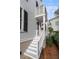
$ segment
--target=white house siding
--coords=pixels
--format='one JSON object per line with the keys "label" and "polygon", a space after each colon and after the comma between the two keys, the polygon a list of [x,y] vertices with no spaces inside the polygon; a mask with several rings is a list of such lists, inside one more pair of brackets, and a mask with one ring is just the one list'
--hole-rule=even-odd
{"label": "white house siding", "polygon": [[52,28],[55,30],[53,31],[59,31],[59,17],[55,17],[57,18],[54,18],[50,20]]}
{"label": "white house siding", "polygon": [[39,0],[27,0],[29,1],[25,0],[20,0],[20,7],[26,11],[27,11],[28,15],[28,31],[26,32],[21,33],[20,35],[20,39],[21,41],[25,41],[31,39],[35,36],[36,30],[36,26],[37,28],[36,23],[35,15],[36,5],[36,1],[38,1],[38,4],[41,5],[41,1]]}

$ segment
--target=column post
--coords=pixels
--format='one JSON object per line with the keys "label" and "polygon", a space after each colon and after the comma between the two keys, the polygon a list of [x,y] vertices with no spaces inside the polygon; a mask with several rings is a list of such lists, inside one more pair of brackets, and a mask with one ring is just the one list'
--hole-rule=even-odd
{"label": "column post", "polygon": [[46,44],[45,33],[45,14],[43,17],[43,27],[44,37],[44,41],[43,48],[45,48]]}

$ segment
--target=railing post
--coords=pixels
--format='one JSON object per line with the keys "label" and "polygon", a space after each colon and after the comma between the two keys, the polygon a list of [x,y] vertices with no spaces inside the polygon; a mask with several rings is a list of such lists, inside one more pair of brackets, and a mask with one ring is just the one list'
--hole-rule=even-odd
{"label": "railing post", "polygon": [[46,45],[45,38],[45,14],[43,17],[43,27],[44,35],[43,33],[44,37],[43,35],[44,39],[43,37],[44,41],[43,47],[44,49]]}
{"label": "railing post", "polygon": [[38,42],[38,58],[39,56],[39,40]]}
{"label": "railing post", "polygon": [[36,30],[36,38],[38,35],[38,30]]}

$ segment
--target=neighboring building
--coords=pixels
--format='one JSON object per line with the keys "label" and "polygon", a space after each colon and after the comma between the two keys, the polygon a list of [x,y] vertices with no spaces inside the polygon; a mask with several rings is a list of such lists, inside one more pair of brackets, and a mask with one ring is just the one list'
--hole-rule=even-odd
{"label": "neighboring building", "polygon": [[51,23],[51,27],[52,27],[54,31],[59,31],[59,16],[56,16],[56,17],[49,20],[49,23]]}
{"label": "neighboring building", "polygon": [[46,31],[46,27],[47,15],[46,8],[43,6],[42,1],[43,0],[20,0],[20,42],[22,42],[27,41],[27,42],[31,40],[33,42],[29,43],[29,44],[28,48],[25,50],[24,55],[25,55],[33,59],[39,59],[42,49],[43,48],[45,48],[45,41]]}

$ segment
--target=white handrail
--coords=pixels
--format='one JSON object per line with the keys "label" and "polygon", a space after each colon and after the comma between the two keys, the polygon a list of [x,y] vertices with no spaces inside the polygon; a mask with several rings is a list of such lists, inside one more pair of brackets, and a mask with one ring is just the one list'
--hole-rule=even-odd
{"label": "white handrail", "polygon": [[[37,44],[37,59],[39,59],[43,46],[44,39],[45,39],[44,35],[44,31],[42,31],[42,33],[38,36],[36,32],[36,35],[34,39],[33,38],[34,43],[36,40]],[[37,32],[37,30],[35,31]]]}
{"label": "white handrail", "polygon": [[39,57],[43,47],[44,35],[44,31],[43,31],[40,36],[39,38],[38,45],[38,57]]}

